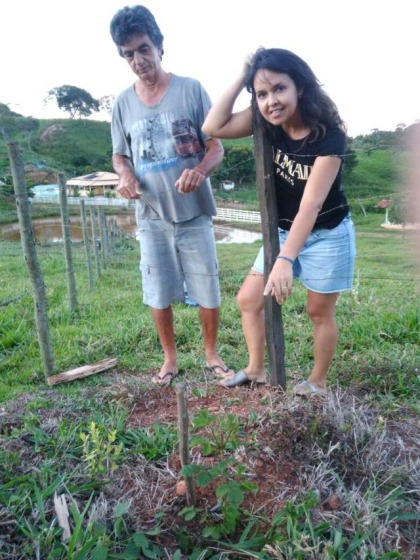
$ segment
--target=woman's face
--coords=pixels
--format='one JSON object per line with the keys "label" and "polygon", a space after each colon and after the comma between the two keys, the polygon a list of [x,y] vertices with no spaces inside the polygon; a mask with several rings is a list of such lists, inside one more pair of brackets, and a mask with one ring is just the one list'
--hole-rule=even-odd
{"label": "woman's face", "polygon": [[256,72],[253,85],[258,107],[263,117],[272,125],[279,126],[299,124],[301,119],[298,109],[298,99],[299,93],[294,82],[288,74],[275,72],[265,69],[261,69]]}

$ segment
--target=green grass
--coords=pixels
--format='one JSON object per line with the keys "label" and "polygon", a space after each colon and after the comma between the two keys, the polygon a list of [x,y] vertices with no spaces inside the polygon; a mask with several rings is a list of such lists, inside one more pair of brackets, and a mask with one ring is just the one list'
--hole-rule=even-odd
{"label": "green grass", "polygon": [[[140,276],[138,270],[138,247],[134,241],[121,246],[95,283],[94,292],[89,292],[84,250],[81,245],[74,247],[74,255],[79,305],[74,315],[69,314],[66,290],[65,263],[61,246],[38,247],[38,255],[44,275],[48,300],[51,336],[55,353],[57,372],[109,357],[116,357],[121,368],[134,372],[156,369],[160,362],[160,348],[149,311],[142,303]],[[418,293],[407,241],[400,232],[384,230],[378,227],[378,217],[372,217],[368,225],[362,217],[357,222],[357,253],[354,290],[339,297],[337,317],[340,325],[340,345],[331,372],[331,381],[350,384],[355,380],[365,382],[366,370],[395,370],[411,379],[418,359]],[[31,287],[19,243],[2,241],[0,301],[16,300],[2,307],[1,328],[1,363],[0,400],[12,398],[44,383],[35,326]],[[235,301],[236,293],[252,262],[260,242],[250,245],[218,245],[223,299],[221,314],[220,345],[226,360],[238,369],[246,365],[239,313]],[[297,282],[294,295],[284,310],[286,343],[288,348],[287,367],[306,376],[311,366],[311,328],[305,313],[305,292]],[[175,324],[180,355],[180,368],[190,372],[204,364],[197,314],[184,304],[176,304]],[[413,393],[411,384],[407,389],[407,398]]]}

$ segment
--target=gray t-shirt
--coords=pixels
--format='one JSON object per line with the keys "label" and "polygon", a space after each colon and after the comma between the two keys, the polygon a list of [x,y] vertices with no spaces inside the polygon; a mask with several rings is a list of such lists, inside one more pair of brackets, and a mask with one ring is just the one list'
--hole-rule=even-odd
{"label": "gray t-shirt", "polygon": [[176,223],[189,220],[202,214],[216,215],[216,207],[209,178],[205,180],[196,192],[181,195],[176,189],[175,184],[185,168],[193,168],[202,160],[205,154],[204,143],[209,137],[202,133],[201,128],[211,103],[208,95],[199,82],[194,79],[171,75],[169,87],[161,100],[155,105],[150,107],[142,103],[135,91],[134,84],[117,97],[113,110],[111,128],[113,148],[113,153],[128,157],[132,162],[142,190],[142,198],[136,202],[136,219],[154,218]]}

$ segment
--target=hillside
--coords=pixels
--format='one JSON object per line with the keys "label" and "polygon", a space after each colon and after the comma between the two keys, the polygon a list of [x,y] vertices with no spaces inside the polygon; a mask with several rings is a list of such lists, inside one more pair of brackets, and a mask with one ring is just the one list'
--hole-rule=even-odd
{"label": "hillside", "polygon": [[[30,182],[48,183],[51,179],[51,171],[54,175],[58,171],[63,172],[67,175],[74,176],[98,170],[111,171],[111,156],[112,148],[111,143],[110,126],[109,122],[92,121],[84,119],[52,119],[40,120],[29,117],[23,117],[12,112],[4,105],[0,104],[0,130],[6,130],[10,140],[19,142],[23,150],[23,155],[26,166],[27,178]],[[0,177],[10,174],[8,156],[5,142],[0,142]]]}
{"label": "hillside", "polygon": [[[111,157],[112,151],[109,122],[65,118],[61,119],[40,120],[23,116],[13,112],[5,105],[0,103],[0,130],[7,130],[11,140],[19,142],[23,149],[28,185],[55,182],[56,171],[64,172],[67,176],[72,177],[96,171],[112,171]],[[375,131],[370,135],[351,138],[346,152],[343,179],[344,187],[351,200],[371,199],[376,204],[380,198],[388,198],[399,189],[399,176],[404,158],[404,140],[410,130],[420,125],[416,124],[403,129],[398,129],[394,132],[386,131]],[[239,188],[254,187],[255,170],[252,149],[252,138],[224,142],[225,150],[224,160],[213,176],[213,185],[216,189],[223,180],[233,180],[237,188],[232,195],[236,199]],[[5,141],[0,143],[0,178],[10,175],[9,163]],[[256,193],[246,196],[246,200],[255,203],[257,199]]]}

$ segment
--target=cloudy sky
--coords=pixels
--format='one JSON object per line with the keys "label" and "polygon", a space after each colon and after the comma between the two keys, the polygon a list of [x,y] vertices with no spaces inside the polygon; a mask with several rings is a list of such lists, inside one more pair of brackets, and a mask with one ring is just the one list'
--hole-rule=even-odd
{"label": "cloudy sky", "polygon": [[[394,130],[398,123],[411,124],[420,119],[420,79],[418,69],[418,20],[416,3],[411,0],[388,1],[380,0],[267,0],[263,2],[238,0],[214,0],[207,2],[196,0],[148,0],[143,3],[153,12],[165,38],[163,65],[166,70],[199,79],[214,100],[218,97],[241,66],[245,56],[260,46],[286,48],[295,52],[309,63],[326,90],[336,103],[343,118],[347,123],[350,136],[370,133],[371,129]],[[23,115],[41,118],[62,118],[67,116],[52,103],[44,107],[43,100],[50,89],[66,84],[84,88],[96,98],[117,94],[135,80],[126,62],[119,57],[109,34],[109,23],[116,10],[134,3],[117,0],[2,0],[0,7],[0,69],[0,101]],[[244,92],[237,104],[242,109],[250,100]]]}

